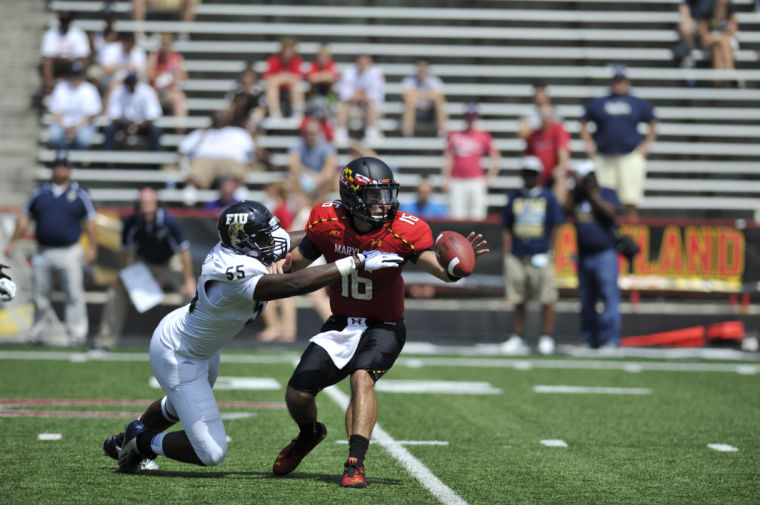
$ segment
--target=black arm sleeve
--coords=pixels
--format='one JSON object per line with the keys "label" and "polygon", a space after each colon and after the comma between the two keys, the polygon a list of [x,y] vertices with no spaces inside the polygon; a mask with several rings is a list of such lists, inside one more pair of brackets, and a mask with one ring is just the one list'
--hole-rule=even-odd
{"label": "black arm sleeve", "polygon": [[299,251],[303,257],[311,260],[315,260],[323,254],[309,238],[308,236],[305,236],[301,242],[298,247]]}

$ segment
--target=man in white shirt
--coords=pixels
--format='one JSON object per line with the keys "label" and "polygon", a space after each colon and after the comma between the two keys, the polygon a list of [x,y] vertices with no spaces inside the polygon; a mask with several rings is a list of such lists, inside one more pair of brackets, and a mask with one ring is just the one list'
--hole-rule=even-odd
{"label": "man in white shirt", "polygon": [[63,150],[70,148],[79,149],[88,149],[92,143],[92,139],[96,130],[93,120],[102,111],[102,104],[97,88],[92,84],[84,80],[84,66],[78,62],[74,62],[69,68],[67,78],[56,85],[51,96],[48,107],[51,115],[51,122],[49,130],[49,141],[52,147]]}
{"label": "man in white shirt", "polygon": [[74,16],[68,11],[60,11],[59,16],[59,25],[46,31],[43,37],[41,49],[42,61],[42,71],[46,96],[52,91],[55,83],[55,78],[65,73],[72,62],[79,60],[83,65],[90,54],[90,46],[86,33],[81,29],[75,26],[70,26]]}
{"label": "man in white shirt", "polygon": [[103,71],[104,75],[101,80],[101,86],[104,88],[112,89],[130,73],[136,73],[140,78],[144,77],[147,63],[147,57],[145,51],[135,44],[135,37],[133,33],[129,32],[124,32],[119,34],[119,40],[106,44],[102,51],[99,63]]}
{"label": "man in white shirt", "polygon": [[385,79],[381,68],[373,64],[372,56],[365,54],[360,54],[356,60],[356,64],[346,69],[341,75],[338,87],[339,104],[337,113],[338,127],[336,134],[336,143],[343,146],[348,140],[347,130],[349,111],[351,105],[365,109],[365,140],[369,141],[376,140],[380,135],[378,128],[378,122],[380,118],[382,105],[384,101]]}
{"label": "man in white shirt", "polygon": [[212,121],[209,127],[193,131],[183,140],[178,149],[181,158],[179,163],[186,168],[189,163],[187,179],[186,183],[191,187],[206,189],[212,187],[218,178],[227,177],[235,177],[243,181],[254,160],[255,144],[249,132],[240,127],[230,125],[231,116],[228,111],[216,111],[212,116]]}
{"label": "man in white shirt", "polygon": [[104,129],[105,139],[103,146],[103,150],[113,150],[117,133],[127,131],[127,142],[134,134],[141,134],[147,137],[151,147],[155,151],[161,151],[160,139],[161,131],[153,122],[162,115],[162,110],[155,91],[149,84],[139,81],[136,73],[128,73],[122,84],[114,89],[108,99],[107,115],[112,123]]}
{"label": "man in white shirt", "polygon": [[[182,462],[205,466],[217,465],[226,457],[227,437],[213,390],[219,372],[220,348],[262,313],[268,301],[307,293],[349,277],[362,270],[370,272],[384,268],[397,268],[404,260],[396,254],[373,251],[344,256],[332,263],[305,269],[291,274],[284,274],[291,266],[290,250],[298,245],[305,236],[304,230],[288,234],[279,226],[279,222],[260,202],[244,201],[229,206],[220,216],[217,224],[220,240],[204,259],[195,295],[191,303],[174,310],[162,319],[152,336],[149,354],[152,371],[166,395],[149,406],[140,418],[127,423],[124,434],[113,435],[103,442],[104,454],[117,460],[122,473],[158,467],[151,461],[159,455]],[[168,433],[163,432],[179,420],[185,429]]]}
{"label": "man in white shirt", "polygon": [[402,119],[402,132],[404,136],[414,135],[416,119],[431,121],[435,120],[439,137],[446,134],[446,124],[448,119],[442,81],[437,77],[429,73],[429,61],[420,58],[416,63],[416,70],[415,75],[405,77],[402,82],[402,96],[404,100],[405,107]]}

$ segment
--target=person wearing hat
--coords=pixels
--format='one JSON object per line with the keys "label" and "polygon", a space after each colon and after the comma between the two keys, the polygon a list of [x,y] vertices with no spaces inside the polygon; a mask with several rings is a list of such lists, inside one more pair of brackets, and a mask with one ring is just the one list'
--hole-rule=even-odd
{"label": "person wearing hat", "polygon": [[[620,296],[618,284],[618,255],[616,249],[616,216],[620,209],[620,202],[614,189],[599,186],[595,173],[594,163],[590,160],[586,160],[576,165],[573,175],[574,188],[570,190],[565,211],[573,215],[578,247],[577,268],[579,285],[578,290],[581,303],[581,327],[582,335],[587,345],[592,348],[607,347],[620,347],[621,318],[619,308]],[[603,302],[604,308],[601,314],[597,313],[596,305],[599,299]]]}
{"label": "person wearing hat", "polygon": [[[441,171],[443,191],[449,194],[449,208],[452,219],[464,219],[481,220],[486,218],[488,206],[487,202],[488,188],[494,178],[498,175],[500,154],[493,143],[491,134],[476,128],[476,121],[480,116],[477,104],[471,103],[466,106],[464,117],[465,130],[448,133]],[[481,159],[485,154],[490,156],[490,166],[486,175],[481,165]]]}
{"label": "person wearing hat", "polygon": [[44,35],[41,46],[42,66],[42,73],[44,85],[44,94],[48,95],[53,90],[55,83],[55,78],[64,74],[73,62],[78,61],[84,65],[90,54],[90,44],[86,34],[81,28],[71,25],[74,17],[70,11],[59,11],[58,16],[58,25],[47,30]]}
{"label": "person wearing hat", "polygon": [[537,349],[541,354],[553,354],[556,345],[552,336],[554,323],[554,304],[558,298],[553,265],[554,246],[557,227],[564,221],[561,207],[550,190],[538,183],[543,166],[541,160],[534,156],[524,156],[520,164],[523,187],[510,193],[502,218],[507,300],[514,306],[513,335],[500,346],[504,354],[527,354],[529,350],[524,338],[526,303],[532,300],[538,300],[542,306],[543,334],[538,338]]}
{"label": "person wearing hat", "polygon": [[139,80],[136,73],[130,71],[122,84],[114,89],[108,99],[107,115],[112,123],[104,129],[105,139],[103,145],[103,150],[110,150],[114,148],[117,133],[126,131],[128,135],[141,134],[148,138],[151,149],[155,151],[161,151],[160,137],[162,130],[153,122],[162,116],[162,110],[156,92],[150,85]]}
{"label": "person wearing hat", "polygon": [[51,116],[51,122],[49,130],[49,142],[52,147],[58,149],[88,149],[91,145],[96,128],[93,122],[96,116],[100,114],[102,109],[102,103],[97,88],[92,84],[84,79],[84,67],[80,62],[75,62],[69,67],[66,80],[59,82],[55,87],[49,101],[48,109]]}
{"label": "person wearing hat", "polygon": [[[27,338],[28,343],[43,343],[47,328],[61,326],[53,307],[51,299],[56,276],[65,295],[65,328],[69,344],[73,346],[84,346],[88,330],[88,322],[83,282],[83,262],[90,264],[94,262],[97,256],[96,210],[85,189],[71,179],[71,167],[65,153],[58,153],[53,163],[51,180],[40,185],[32,193],[16,223],[13,234],[5,250],[6,256],[10,256],[16,249],[18,241],[24,236],[31,220],[36,222],[35,238],[38,250],[32,257],[34,284],[35,321]],[[83,250],[79,243],[82,232],[82,222],[85,222],[85,230],[87,237],[87,247]]]}
{"label": "person wearing hat", "polygon": [[[580,120],[581,134],[588,157],[594,161],[596,168],[596,176],[601,186],[615,189],[623,205],[623,215],[634,217],[638,214],[637,207],[643,196],[646,158],[656,137],[657,118],[650,102],[629,94],[630,85],[626,68],[621,65],[613,65],[610,94],[590,100],[585,106],[585,110]],[[649,128],[645,137],[638,132],[639,123],[647,123]],[[596,128],[593,137],[588,127],[588,122],[593,122]]]}

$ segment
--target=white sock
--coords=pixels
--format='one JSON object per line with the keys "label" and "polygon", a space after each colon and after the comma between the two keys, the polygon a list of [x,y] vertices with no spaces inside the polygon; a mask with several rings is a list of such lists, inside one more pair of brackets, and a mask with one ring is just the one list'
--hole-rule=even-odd
{"label": "white sock", "polygon": [[162,447],[163,439],[166,435],[166,433],[160,433],[155,435],[151,441],[151,449],[158,455],[165,455]]}

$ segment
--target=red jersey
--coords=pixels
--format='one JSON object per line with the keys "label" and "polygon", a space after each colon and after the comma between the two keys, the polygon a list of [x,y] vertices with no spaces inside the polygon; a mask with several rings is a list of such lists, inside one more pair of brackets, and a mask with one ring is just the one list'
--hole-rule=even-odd
{"label": "red jersey", "polygon": [[323,66],[317,61],[312,61],[309,69],[307,73],[307,77],[314,75],[323,71],[328,71],[334,79],[338,79],[339,73],[336,63],[332,60],[330,60]]}
{"label": "red jersey", "polygon": [[451,176],[455,178],[474,178],[483,176],[484,172],[481,166],[481,157],[491,153],[493,149],[491,134],[483,131],[473,129],[462,131],[448,133],[446,151],[453,154],[453,164]]}
{"label": "red jersey", "polygon": [[543,170],[539,179],[539,184],[545,184],[548,179],[552,177],[552,171],[559,161],[558,151],[560,147],[570,150],[570,136],[561,122],[555,122],[547,128],[535,130],[530,134],[526,141],[526,148],[524,154],[537,156],[543,162]]}
{"label": "red jersey", "polygon": [[303,77],[301,69],[303,61],[301,57],[297,55],[290,60],[285,62],[279,54],[273,54],[268,59],[268,67],[263,76],[266,80],[266,78],[281,72],[289,72],[298,75],[299,77]]}
{"label": "red jersey", "polygon": [[[407,260],[432,247],[434,243],[431,229],[426,222],[411,214],[397,212],[392,223],[365,234],[359,234],[350,224],[350,217],[340,201],[324,203],[313,208],[306,226],[307,237],[325,257],[328,262],[370,250],[393,252]],[[404,284],[402,276],[403,265],[398,268],[379,269],[373,272],[355,272],[328,286],[332,314],[344,316],[365,317],[371,320],[390,322],[400,320],[404,313]]]}

